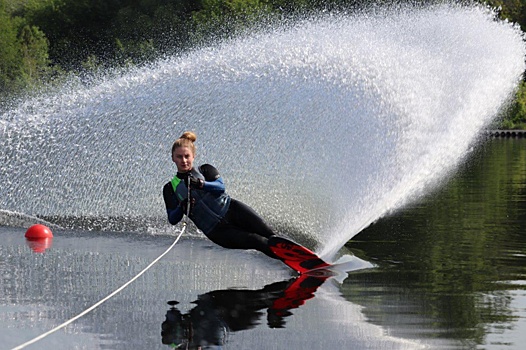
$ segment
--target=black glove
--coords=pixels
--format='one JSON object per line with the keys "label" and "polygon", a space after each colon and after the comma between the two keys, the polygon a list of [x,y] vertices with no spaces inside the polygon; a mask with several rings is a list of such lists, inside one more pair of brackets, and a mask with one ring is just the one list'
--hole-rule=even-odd
{"label": "black glove", "polygon": [[193,189],[202,189],[204,185],[204,181],[201,179],[196,178],[192,176],[189,176],[190,188]]}

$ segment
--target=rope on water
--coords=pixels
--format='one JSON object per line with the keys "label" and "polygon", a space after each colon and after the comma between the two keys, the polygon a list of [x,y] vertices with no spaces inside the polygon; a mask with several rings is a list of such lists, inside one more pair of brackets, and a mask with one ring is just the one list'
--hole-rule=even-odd
{"label": "rope on water", "polygon": [[145,268],[134,277],[126,283],[103,299],[98,302],[76,316],[72,318],[58,326],[43,334],[31,340],[12,349],[13,350],[17,350],[22,349],[29,345],[30,345],[63,328],[70,324],[76,320],[90,312],[114,296],[124,289],[143,274],[162,258],[175,246],[186,229],[187,225],[186,221],[183,222],[183,227],[176,239],[168,249],[153,261]]}

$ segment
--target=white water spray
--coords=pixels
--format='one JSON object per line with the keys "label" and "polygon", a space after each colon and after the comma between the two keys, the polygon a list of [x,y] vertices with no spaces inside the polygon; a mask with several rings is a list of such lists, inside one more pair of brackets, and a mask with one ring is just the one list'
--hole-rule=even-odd
{"label": "white water spray", "polygon": [[488,125],[513,92],[524,69],[525,49],[520,31],[509,24],[494,20],[494,15],[482,7],[441,6],[428,9],[387,10],[376,15],[332,16],[245,38],[159,62],[154,66],[101,81],[90,87],[64,88],[62,92],[28,100],[0,117],[0,209],[41,216],[124,217],[165,217],[160,189],[176,169],[170,161],[170,143],[186,129],[198,133],[198,161],[214,164],[225,178],[229,193],[251,205],[279,227],[289,227],[319,242],[318,250],[325,256],[333,255],[347,240],[378,218],[425,193],[459,164],[482,129]]}

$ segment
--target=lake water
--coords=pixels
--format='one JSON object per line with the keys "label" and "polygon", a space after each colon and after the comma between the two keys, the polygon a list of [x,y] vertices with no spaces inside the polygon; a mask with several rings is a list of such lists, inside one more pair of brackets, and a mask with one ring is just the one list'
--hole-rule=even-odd
{"label": "lake water", "polygon": [[[308,285],[282,308],[277,306],[295,275],[283,265],[256,252],[226,251],[195,235],[184,237],[163,259],[123,291],[75,322],[28,347],[44,349],[167,349],[170,343],[184,344],[190,328],[206,349],[315,349],[338,348],[367,349],[521,349],[526,339],[526,236],[526,140],[493,139],[474,150],[466,163],[439,188],[419,202],[382,219],[353,238],[347,246],[355,255],[355,265],[343,281],[333,278]],[[68,320],[94,304],[129,280],[169,247],[174,238],[166,235],[56,230],[52,246],[43,253],[35,253],[24,239],[24,229],[4,226],[0,228],[1,281],[0,308],[0,344],[7,349],[17,346]]]}
{"label": "lake water", "polygon": [[372,323],[388,328],[391,334],[406,337],[443,337],[457,342],[459,348],[498,349],[521,349],[526,341],[526,164],[526,139],[492,139],[474,151],[467,162],[448,182],[445,186],[423,200],[378,222],[354,237],[348,245],[358,256],[377,263],[378,268],[357,275],[345,285],[350,300],[364,306],[363,313]]}

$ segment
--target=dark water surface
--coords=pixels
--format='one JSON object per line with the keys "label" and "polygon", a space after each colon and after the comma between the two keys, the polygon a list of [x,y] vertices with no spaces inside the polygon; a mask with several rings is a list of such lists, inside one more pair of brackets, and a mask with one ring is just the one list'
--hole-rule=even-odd
{"label": "dark water surface", "polygon": [[[497,140],[490,140],[472,152],[469,161],[439,189],[419,202],[379,221],[354,237],[347,247],[356,255],[354,268],[346,279],[310,280],[291,292],[295,276],[283,265],[256,252],[226,251],[201,238],[185,236],[167,255],[130,286],[82,318],[28,347],[35,349],[168,349],[173,344],[184,344],[191,331],[194,344],[199,343],[206,349],[519,349],[526,343],[526,239],[524,235],[526,216],[526,140]],[[52,247],[44,253],[34,253],[25,241],[23,228],[3,226],[0,231],[0,348],[11,349],[57,326],[88,308],[128,281],[170,246],[175,237],[164,235],[56,230]]]}
{"label": "dark water surface", "polygon": [[523,349],[526,341],[526,139],[492,139],[475,151],[468,161],[446,185],[435,193],[388,218],[384,218],[355,237],[348,245],[359,256],[377,264],[378,268],[355,275],[344,282],[343,293],[348,300],[364,306],[363,313],[370,322],[386,328],[393,335],[403,337],[444,337],[458,342],[459,348],[496,349]]}

